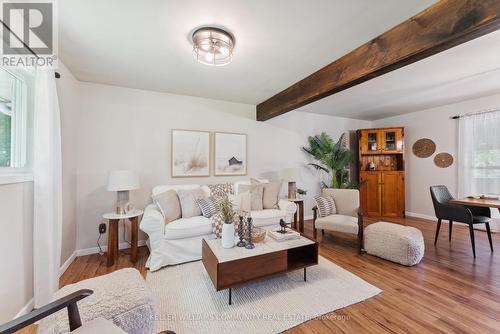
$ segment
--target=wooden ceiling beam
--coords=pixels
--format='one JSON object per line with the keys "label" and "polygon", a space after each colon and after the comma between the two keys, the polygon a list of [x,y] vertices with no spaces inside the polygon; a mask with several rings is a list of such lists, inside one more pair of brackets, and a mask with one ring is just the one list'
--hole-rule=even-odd
{"label": "wooden ceiling beam", "polygon": [[257,120],[264,121],[364,82],[438,53],[496,30],[500,29],[500,0],[441,0],[439,2],[347,54],[265,101],[257,105]]}

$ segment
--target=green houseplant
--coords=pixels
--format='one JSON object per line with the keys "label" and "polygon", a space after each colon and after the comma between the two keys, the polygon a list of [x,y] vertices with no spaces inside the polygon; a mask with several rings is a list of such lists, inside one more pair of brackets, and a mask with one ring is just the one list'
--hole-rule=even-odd
{"label": "green houseplant", "polygon": [[309,163],[307,164],[315,169],[329,174],[330,178],[330,185],[323,182],[323,186],[327,188],[357,188],[357,184],[349,181],[349,173],[347,168],[353,159],[353,153],[347,148],[347,144],[345,134],[342,134],[338,141],[335,142],[328,134],[323,132],[319,135],[308,137],[308,146],[303,148],[304,151],[314,158],[315,163]]}
{"label": "green houseplant", "polygon": [[222,219],[224,223],[222,226],[222,238],[221,242],[223,248],[230,248],[234,247],[234,234],[235,236],[234,220],[235,214],[232,203],[226,194],[219,202],[219,208]]}

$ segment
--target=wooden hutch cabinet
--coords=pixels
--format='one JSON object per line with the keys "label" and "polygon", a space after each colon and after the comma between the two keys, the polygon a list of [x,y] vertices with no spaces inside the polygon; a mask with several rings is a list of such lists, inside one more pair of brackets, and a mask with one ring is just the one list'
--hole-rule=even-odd
{"label": "wooden hutch cabinet", "polygon": [[392,128],[364,129],[358,130],[359,148],[359,167],[361,206],[364,214],[368,216],[379,217],[404,217],[405,211],[404,156],[404,128],[400,127]]}

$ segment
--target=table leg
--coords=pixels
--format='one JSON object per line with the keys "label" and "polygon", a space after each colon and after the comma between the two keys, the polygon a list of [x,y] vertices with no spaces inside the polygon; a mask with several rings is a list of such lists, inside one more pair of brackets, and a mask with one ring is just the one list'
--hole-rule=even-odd
{"label": "table leg", "polygon": [[308,281],[307,280],[307,273],[306,269],[308,268],[304,268],[304,282]]}
{"label": "table leg", "polygon": [[108,231],[108,235],[107,258],[107,265],[108,267],[113,265],[117,259],[118,257],[118,224],[119,220],[115,219],[110,219],[109,222]]}
{"label": "table leg", "polygon": [[297,230],[298,228],[298,209],[297,209],[294,214],[293,227],[293,229]]}
{"label": "table leg", "polygon": [[233,289],[229,288],[229,305],[232,305],[232,290]]}
{"label": "table leg", "polygon": [[298,206],[299,214],[299,229],[300,233],[304,233],[304,204],[303,202],[299,202]]}
{"label": "table leg", "polygon": [[138,246],[138,217],[134,217],[129,219],[131,223],[131,249],[130,258],[133,263],[137,262]]}

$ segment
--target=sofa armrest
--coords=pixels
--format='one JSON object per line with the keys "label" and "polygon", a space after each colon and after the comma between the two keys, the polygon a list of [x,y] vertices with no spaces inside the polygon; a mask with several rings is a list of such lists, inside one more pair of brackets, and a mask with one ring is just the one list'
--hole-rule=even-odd
{"label": "sofa armrest", "polygon": [[142,219],[140,223],[140,229],[146,233],[147,233],[150,238],[154,235],[158,233],[163,235],[164,227],[164,217],[159,209],[156,204],[149,204],[146,208]]}
{"label": "sofa armrest", "polygon": [[291,217],[292,216],[294,215],[297,209],[297,205],[293,202],[291,202],[287,200],[281,199],[278,203],[279,209],[286,212],[286,215]]}

